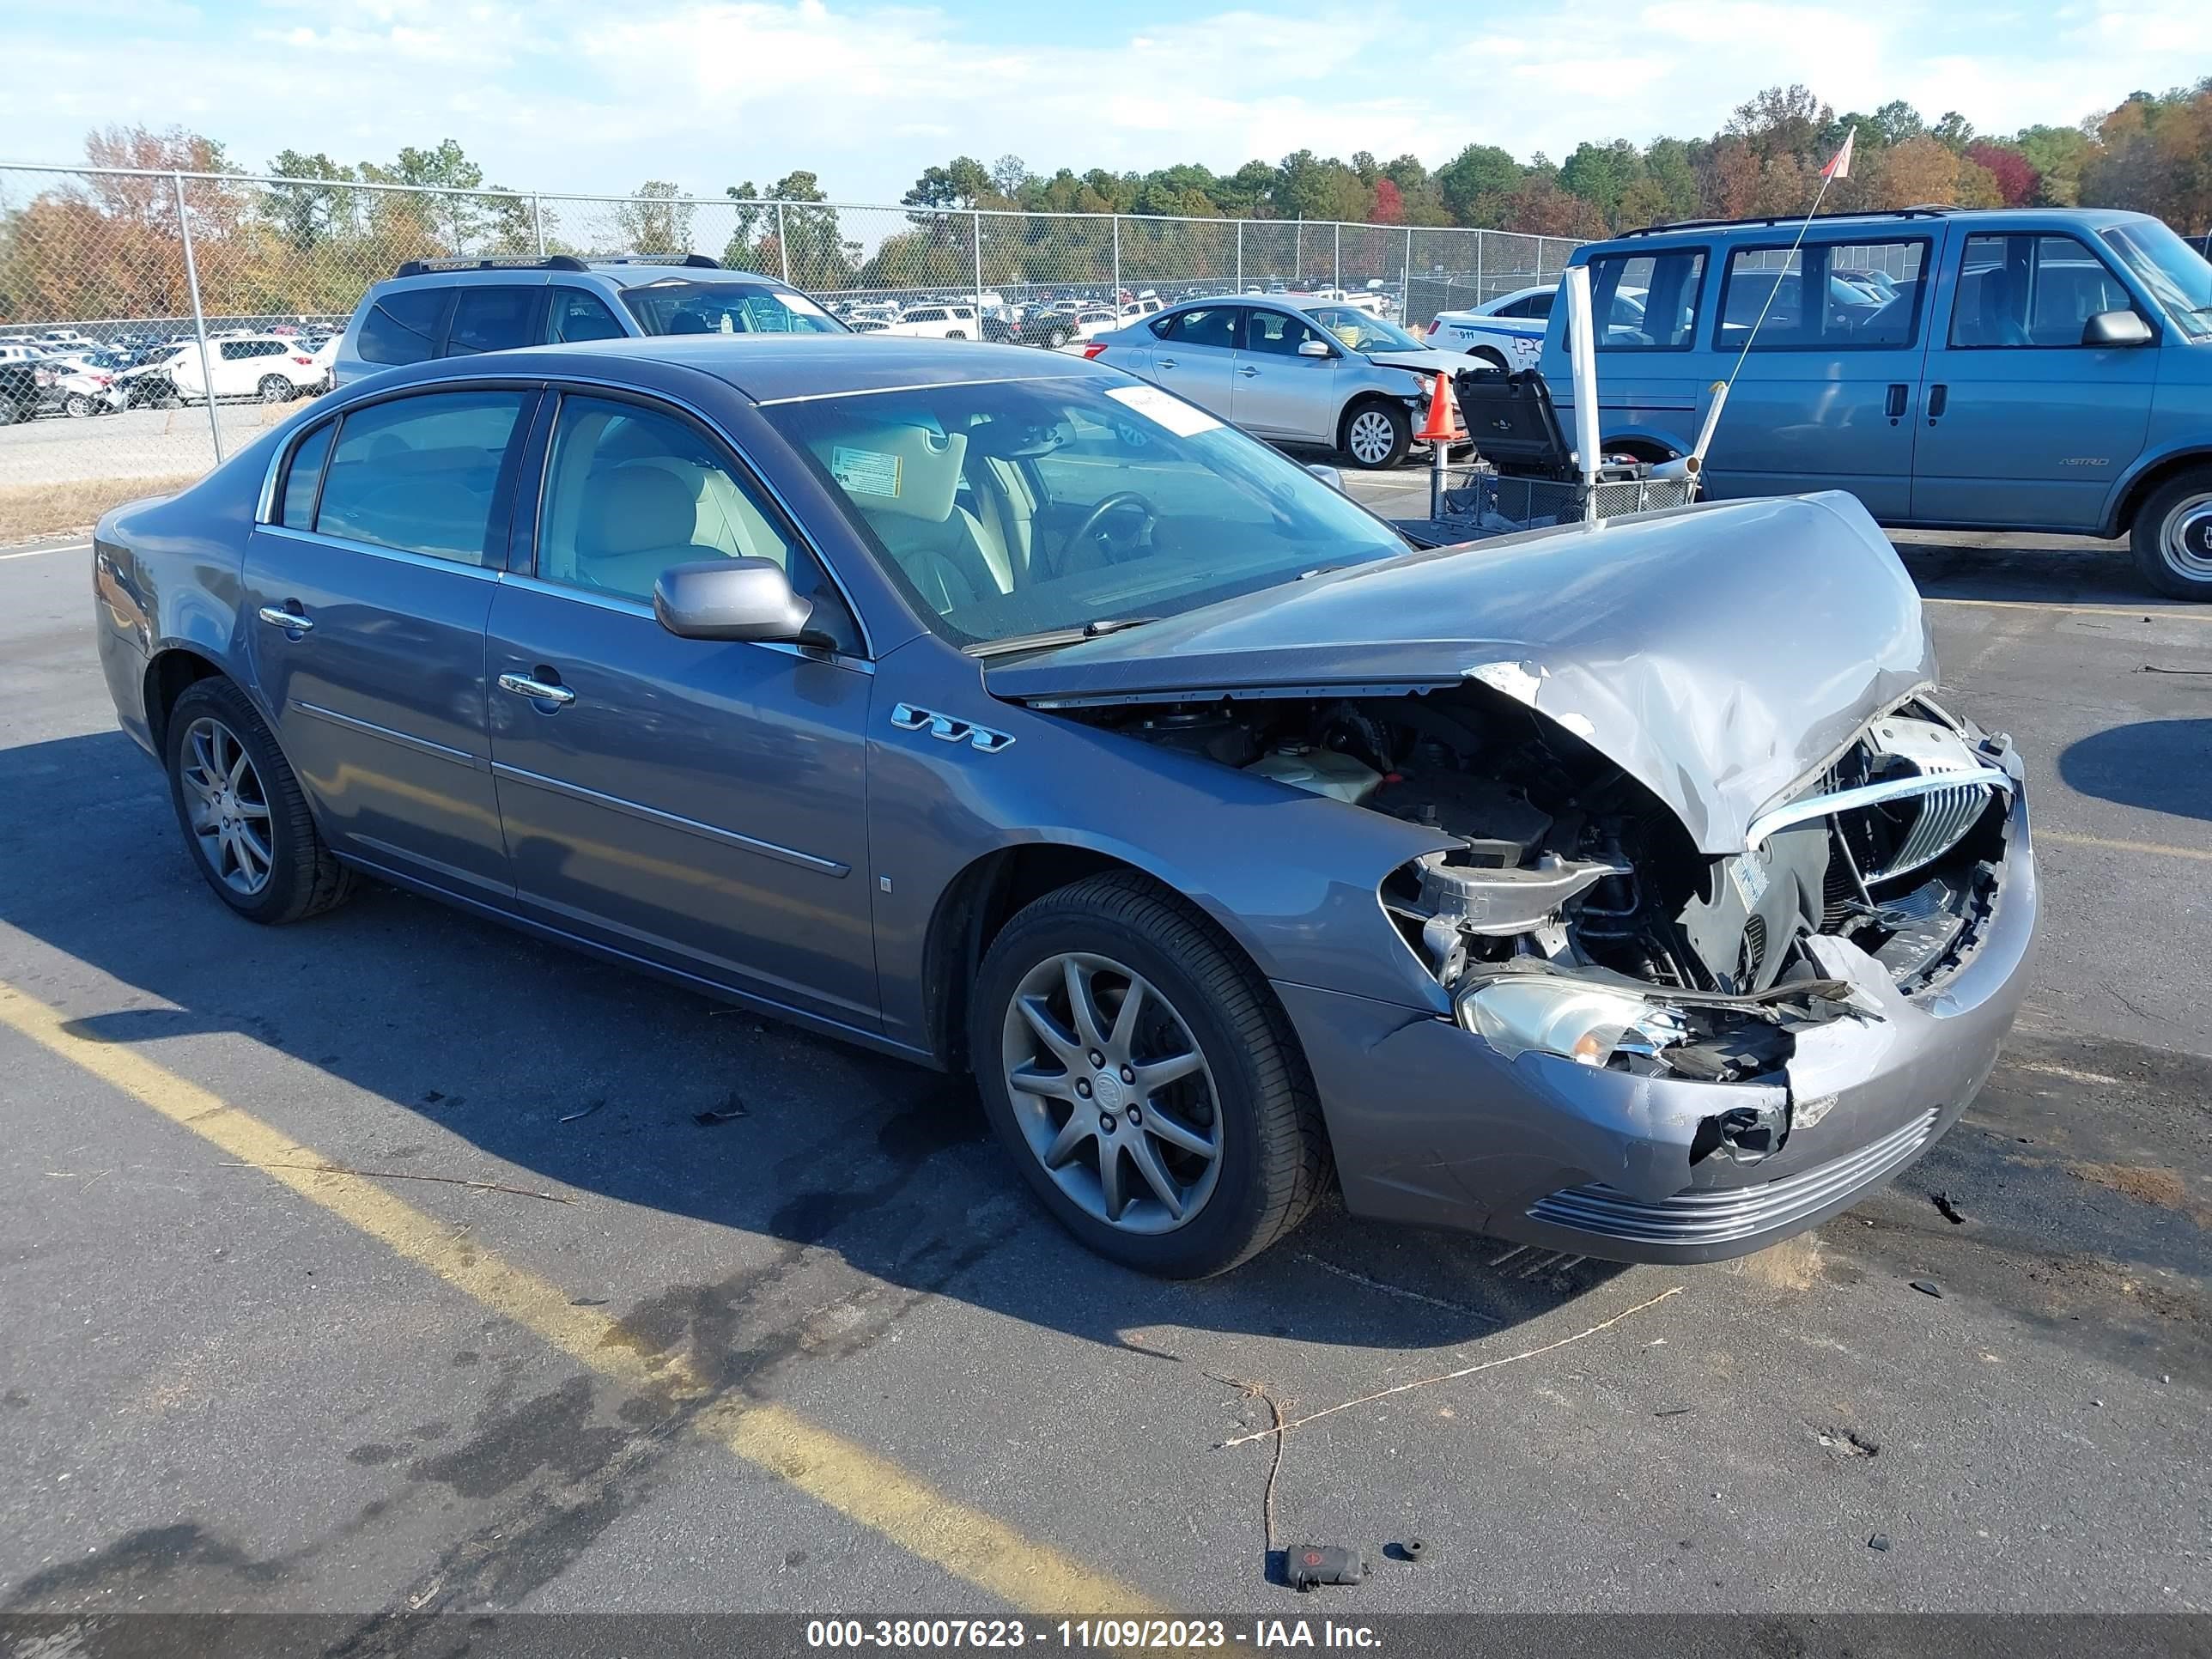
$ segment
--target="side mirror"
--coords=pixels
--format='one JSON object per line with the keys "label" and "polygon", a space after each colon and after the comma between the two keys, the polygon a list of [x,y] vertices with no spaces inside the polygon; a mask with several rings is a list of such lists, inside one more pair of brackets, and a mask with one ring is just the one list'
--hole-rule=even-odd
{"label": "side mirror", "polygon": [[1316,463],[1308,465],[1306,470],[1313,476],[1329,487],[1341,493],[1345,491],[1345,483],[1341,470],[1332,465]]}
{"label": "side mirror", "polygon": [[1301,342],[1297,349],[1297,355],[1304,357],[1327,358],[1333,355],[1330,348],[1322,341],[1309,338]]}
{"label": "side mirror", "polygon": [[2133,347],[2152,344],[2154,333],[2146,321],[2133,309],[2114,309],[2094,314],[2086,320],[2081,341],[2084,346],[2107,347]]}
{"label": "side mirror", "polygon": [[681,637],[705,640],[827,644],[827,637],[809,628],[812,605],[795,593],[782,567],[765,558],[742,557],[682,564],[665,570],[654,583],[654,614],[664,629]]}

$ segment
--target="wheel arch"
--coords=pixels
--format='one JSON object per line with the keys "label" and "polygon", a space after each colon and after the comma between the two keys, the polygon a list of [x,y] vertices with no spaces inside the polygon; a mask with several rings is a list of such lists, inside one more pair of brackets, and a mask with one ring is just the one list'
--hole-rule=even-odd
{"label": "wheel arch", "polygon": [[1261,990],[1272,1000],[1275,993],[1249,944],[1210,907],[1136,863],[1095,848],[1060,842],[1029,842],[1001,847],[974,859],[945,885],[933,908],[923,943],[922,985],[927,1042],[939,1061],[956,1073],[966,1067],[966,1029],[972,988],[989,945],[1013,915],[1036,899],[1094,876],[1117,873],[1133,874],[1188,907],[1236,958],[1250,969]]}
{"label": "wheel arch", "polygon": [[169,646],[156,652],[149,660],[143,678],[143,705],[148,728],[157,756],[165,756],[168,720],[177,701],[192,684],[210,678],[228,678],[225,670],[210,656],[190,646]]}
{"label": "wheel arch", "polygon": [[2199,469],[2212,471],[2212,446],[2197,446],[2160,457],[2144,465],[2122,483],[2100,533],[2109,537],[2126,535],[2131,532],[2136,515],[2150,495],[2180,475]]}

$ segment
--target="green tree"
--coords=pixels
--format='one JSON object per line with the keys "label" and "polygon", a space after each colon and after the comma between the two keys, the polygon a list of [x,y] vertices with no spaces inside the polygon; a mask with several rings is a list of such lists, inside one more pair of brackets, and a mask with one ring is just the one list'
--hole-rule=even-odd
{"label": "green tree", "polygon": [[655,179],[640,185],[629,200],[617,208],[615,216],[628,251],[678,253],[690,251],[694,210],[691,204],[681,198],[680,188],[672,182]]}
{"label": "green tree", "polygon": [[352,228],[357,193],[335,187],[357,179],[356,168],[338,163],[324,153],[304,154],[287,148],[270,161],[269,172],[287,179],[330,180],[330,185],[272,185],[264,192],[263,212],[289,246],[300,253],[309,253]]}
{"label": "green tree", "polygon": [[1524,171],[1508,152],[1494,146],[1471,143],[1435,173],[1435,179],[1451,222],[1469,226],[1494,221],[1506,197],[1521,185]]}

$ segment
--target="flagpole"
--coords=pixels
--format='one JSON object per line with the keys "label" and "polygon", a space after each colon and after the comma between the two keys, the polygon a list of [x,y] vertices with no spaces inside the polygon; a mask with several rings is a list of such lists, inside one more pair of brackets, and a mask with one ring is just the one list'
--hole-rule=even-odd
{"label": "flagpole", "polygon": [[[1772,284],[1725,384],[1730,390],[1779,291],[1782,276],[1787,273],[1789,261],[1796,256],[1828,188],[1836,177],[1846,175],[1856,130],[1853,125],[1838,155],[1822,172],[1822,181],[1813,204],[1790,249],[1782,271],[1778,273],[1776,283]],[[1805,286],[1804,274],[1801,267],[1801,299],[1809,304],[1811,296],[1802,292]]]}

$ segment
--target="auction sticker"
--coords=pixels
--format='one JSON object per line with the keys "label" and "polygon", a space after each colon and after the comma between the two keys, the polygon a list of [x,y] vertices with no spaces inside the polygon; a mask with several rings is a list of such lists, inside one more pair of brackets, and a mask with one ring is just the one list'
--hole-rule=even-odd
{"label": "auction sticker", "polygon": [[1104,394],[1179,436],[1190,437],[1220,428],[1224,423],[1202,410],[1184,402],[1154,386],[1109,387]]}
{"label": "auction sticker", "polygon": [[848,492],[896,498],[901,493],[902,458],[894,454],[859,448],[839,446],[833,448],[830,470],[835,481]]}

